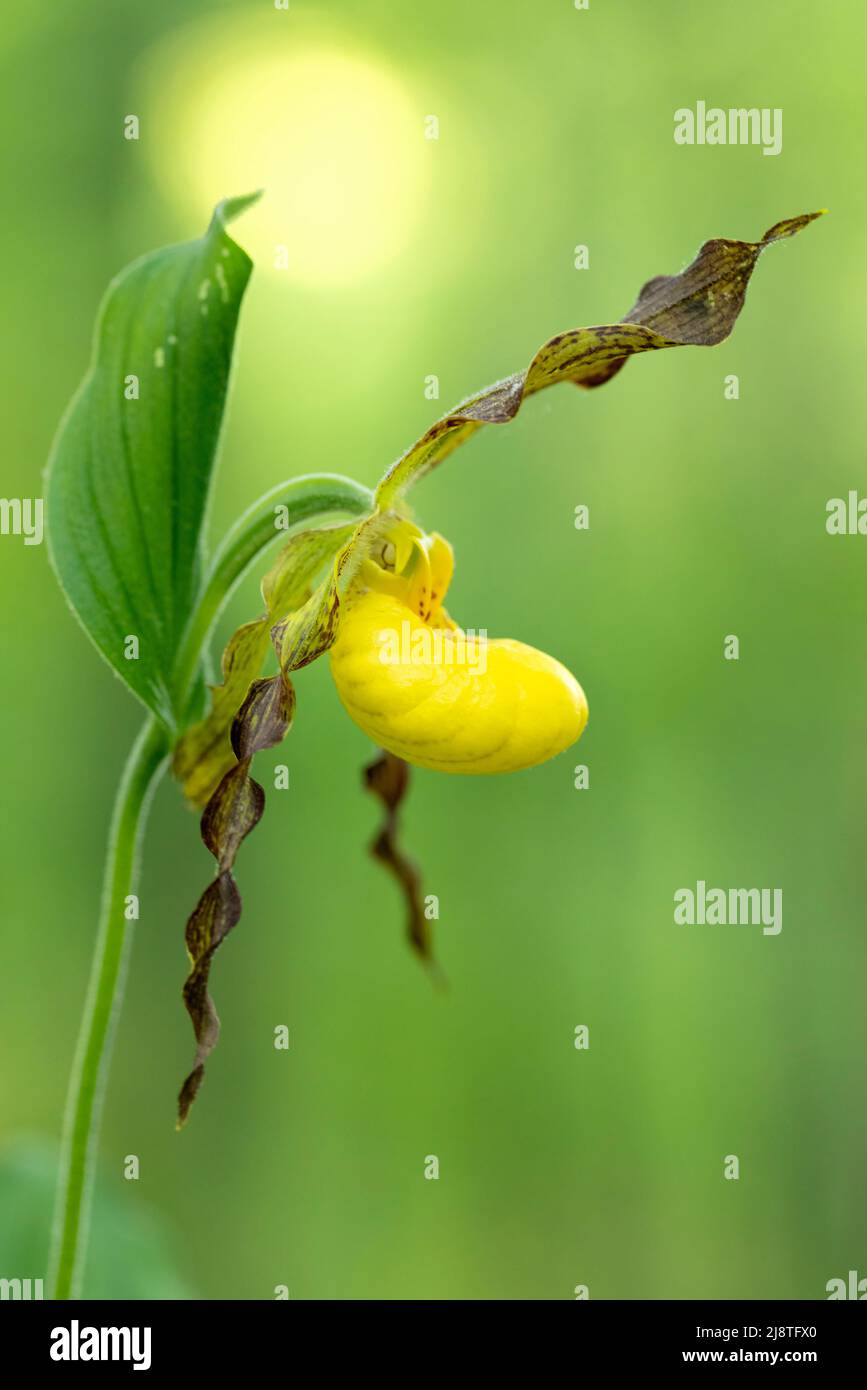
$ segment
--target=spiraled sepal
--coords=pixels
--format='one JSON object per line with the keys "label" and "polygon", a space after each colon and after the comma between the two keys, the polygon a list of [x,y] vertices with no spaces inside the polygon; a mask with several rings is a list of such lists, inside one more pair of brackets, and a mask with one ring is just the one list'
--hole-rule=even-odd
{"label": "spiraled sepal", "polygon": [[214,953],[241,918],[242,902],[232,871],[239,846],[259,822],[265,806],[265,790],[249,775],[250,764],[255,754],[280,743],[291,725],[295,702],[293,686],[283,674],[254,681],[231,727],[231,745],[238,763],[225,774],[201,815],[201,838],[217,862],[218,874],[202,895],[186,925],[185,942],[192,967],[183,988],[184,1003],[191,1018],[197,1045],[193,1068],[183,1083],[178,1100],[178,1129],[184,1125],[203,1078],[206,1062],[219,1039],[220,1023],[209,989],[209,974]]}

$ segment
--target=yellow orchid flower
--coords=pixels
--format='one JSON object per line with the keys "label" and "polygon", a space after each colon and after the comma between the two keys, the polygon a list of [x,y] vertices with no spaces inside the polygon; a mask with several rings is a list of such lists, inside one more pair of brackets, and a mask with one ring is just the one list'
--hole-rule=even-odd
{"label": "yellow orchid flower", "polygon": [[542,763],[576,742],[588,721],[588,705],[582,688],[569,671],[552,657],[514,639],[488,639],[486,633],[463,632],[442,608],[453,570],[453,549],[439,534],[427,535],[403,520],[362,560],[343,601],[337,635],[330,654],[332,674],[343,706],[357,725],[380,746],[411,764],[451,773],[490,774],[517,771]]}
{"label": "yellow orchid flower", "polygon": [[[291,534],[261,585],[264,613],[237,629],[223,652],[222,677],[206,714],[183,729],[173,749],[173,767],[192,803],[202,807],[201,833],[218,869],[187,922],[185,937],[191,966],[183,992],[196,1037],[196,1057],[179,1095],[179,1124],[185,1123],[219,1030],[207,984],[213,953],[240,918],[241,902],[232,872],[237,849],[260,819],[266,795],[249,770],[255,755],[280,743],[292,724],[295,705],[293,674],[328,653],[340,700],[351,717],[383,751],[364,769],[364,785],[383,805],[383,819],[370,851],[400,884],[407,905],[407,937],[424,962],[431,964],[431,920],[418,866],[400,848],[399,812],[409,784],[409,763],[449,773],[492,774],[530,768],[565,750],[581,736],[588,719],[587,701],[574,676],[553,658],[522,643],[459,628],[443,607],[454,564],[451,547],[440,535],[427,535],[405,518],[407,493],[482,428],[512,421],[526,399],[561,382],[592,391],[615,378],[632,356],[662,349],[723,343],[735,326],[754,268],[766,247],[797,235],[821,214],[813,212],[776,222],[756,243],[713,238],[679,274],[647,279],[632,309],[620,320],[558,332],[538,349],[527,366],[452,407],[387,468],[373,491],[342,475],[313,474],[288,481],[260,499],[229,531],[218,549],[180,647],[166,673],[157,668],[139,697],[155,700],[164,685],[185,722],[198,707],[209,634],[226,596],[254,557],[284,528]],[[277,658],[277,674],[260,676],[270,644]],[[64,543],[67,551],[78,538],[74,527]],[[301,530],[310,517],[321,523]],[[163,719],[163,700],[153,711]]]}

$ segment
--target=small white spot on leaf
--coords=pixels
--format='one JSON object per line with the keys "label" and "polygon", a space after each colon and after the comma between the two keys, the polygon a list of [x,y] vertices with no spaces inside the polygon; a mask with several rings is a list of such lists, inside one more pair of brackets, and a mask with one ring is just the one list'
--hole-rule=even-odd
{"label": "small white spot on leaf", "polygon": [[229,289],[224,267],[219,261],[215,267],[215,276],[220,290],[222,301],[227,304],[229,297]]}

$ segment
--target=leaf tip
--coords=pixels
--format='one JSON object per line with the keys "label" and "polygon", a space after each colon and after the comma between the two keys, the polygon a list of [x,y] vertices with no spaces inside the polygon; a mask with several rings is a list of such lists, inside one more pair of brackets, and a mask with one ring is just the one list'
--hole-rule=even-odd
{"label": "leaf tip", "polygon": [[234,220],[258,202],[264,194],[264,188],[260,188],[248,194],[224,198],[216,204],[213,215],[213,222],[225,229],[228,223]]}

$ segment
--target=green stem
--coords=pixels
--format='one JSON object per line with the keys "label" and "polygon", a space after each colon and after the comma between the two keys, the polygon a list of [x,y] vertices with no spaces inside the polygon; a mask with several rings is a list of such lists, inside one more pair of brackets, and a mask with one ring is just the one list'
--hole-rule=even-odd
{"label": "green stem", "polygon": [[[148,719],[131,751],[116,797],[106,863],[100,924],[90,983],[70,1085],[63,1139],[49,1283],[55,1299],[75,1298],[81,1291],[97,1140],[112,1042],[121,1002],[130,938],[125,910],[127,897],[135,891],[140,843],[152,794],[170,752],[170,734],[154,719]],[[373,508],[373,497],[368,488],[340,475],[308,475],[279,485],[254,504],[229,531],[214,557],[183,644],[176,669],[176,689],[188,699],[210,632],[229,594],[257,556],[271,542],[286,533],[276,526],[276,507],[284,507],[287,530],[315,517],[335,512],[359,517]]]}
{"label": "green stem", "polygon": [[49,1285],[55,1299],[70,1299],[80,1294],[96,1148],[109,1058],[122,995],[129,941],[126,898],[135,891],[140,843],[152,794],[168,755],[167,735],[154,719],[147,720],[130,753],[116,797],[109,840],[98,938],[70,1087],[64,1131]]}

